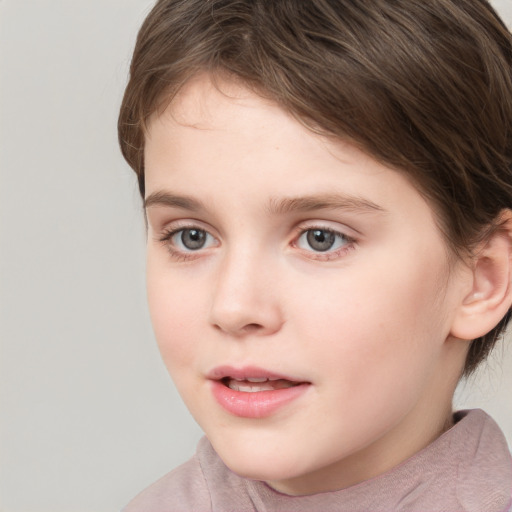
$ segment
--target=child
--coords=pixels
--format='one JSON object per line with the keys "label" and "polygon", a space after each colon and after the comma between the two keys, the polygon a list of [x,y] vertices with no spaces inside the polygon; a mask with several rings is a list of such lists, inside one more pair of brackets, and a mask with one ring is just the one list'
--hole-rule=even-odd
{"label": "child", "polygon": [[512,205],[512,37],[486,0],[159,0],[140,30],[119,120],[122,153],[137,174],[148,223],[147,278],[150,312],[162,357],[187,406],[206,434],[193,458],[144,491],[126,507],[125,512],[204,511],[508,511],[512,504],[512,465],[506,442],[496,423],[481,410],[452,413],[452,395],[461,376],[470,374],[485,358],[507,324],[511,305]]}

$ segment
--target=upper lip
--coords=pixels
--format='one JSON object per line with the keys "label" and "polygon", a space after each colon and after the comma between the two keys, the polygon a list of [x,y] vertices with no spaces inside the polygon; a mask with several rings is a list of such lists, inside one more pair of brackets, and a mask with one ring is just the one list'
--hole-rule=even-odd
{"label": "upper lip", "polygon": [[213,380],[220,380],[228,378],[233,378],[239,380],[244,380],[249,378],[253,378],[273,380],[286,380],[292,382],[307,382],[302,379],[273,372],[263,368],[252,366],[236,367],[224,365],[216,367],[207,374],[207,378]]}

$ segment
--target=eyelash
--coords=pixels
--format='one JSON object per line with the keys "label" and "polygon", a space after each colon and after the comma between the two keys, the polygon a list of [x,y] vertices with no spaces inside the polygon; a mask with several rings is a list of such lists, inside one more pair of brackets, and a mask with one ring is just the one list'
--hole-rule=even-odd
{"label": "eyelash", "polygon": [[[340,231],[335,230],[329,227],[320,225],[313,225],[311,226],[298,228],[291,245],[304,253],[307,253],[308,257],[320,261],[328,261],[336,259],[342,256],[354,248],[357,241],[356,239]],[[329,249],[325,251],[316,251],[312,249],[303,249],[298,246],[298,243],[302,237],[308,233],[314,231],[318,231],[338,237],[344,240],[344,245],[334,250]]]}
{"label": "eyelash", "polygon": [[[328,227],[319,225],[297,228],[291,246],[307,254],[309,258],[321,261],[329,261],[340,257],[353,249],[357,241],[354,237],[349,236],[346,234]],[[179,262],[192,260],[200,257],[201,249],[185,251],[178,250],[170,243],[173,237],[179,233],[186,230],[197,230],[205,233],[211,237],[215,238],[207,230],[195,225],[183,225],[164,231],[158,239],[167,249],[174,260]],[[325,252],[319,251],[303,249],[298,246],[299,240],[306,234],[316,230],[341,238],[345,241],[343,246],[333,251],[327,250]]]}
{"label": "eyelash", "polygon": [[171,243],[172,238],[179,233],[186,230],[193,230],[195,229],[206,233],[210,236],[213,236],[207,230],[195,225],[181,225],[177,227],[165,230],[158,239],[167,249],[173,259],[179,262],[193,260],[199,256],[200,250],[194,251],[190,250],[187,252],[175,249]]}

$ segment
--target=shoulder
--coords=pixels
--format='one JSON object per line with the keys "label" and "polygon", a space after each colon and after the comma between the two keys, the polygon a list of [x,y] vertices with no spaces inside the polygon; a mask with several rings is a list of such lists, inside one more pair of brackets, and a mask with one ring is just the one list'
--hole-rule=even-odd
{"label": "shoulder", "polygon": [[139,494],[124,508],[121,512],[176,512],[193,510],[199,512],[211,512],[211,502],[209,490],[199,461],[198,453],[187,462],[168,473]]}
{"label": "shoulder", "polygon": [[463,411],[456,413],[455,418],[460,420],[453,430],[458,432],[459,436],[453,436],[449,438],[453,447],[453,461],[457,476],[455,489],[459,502],[464,506],[464,510],[489,510],[512,511],[512,458],[504,435],[495,421],[482,410],[475,409],[470,411]]}
{"label": "shoulder", "polygon": [[222,511],[252,511],[256,510],[254,503],[261,501],[258,483],[249,484],[247,480],[233,473],[223,462],[217,454],[205,436],[200,440],[195,456],[187,462],[166,475],[138,495],[121,512],[209,512],[213,510]]}

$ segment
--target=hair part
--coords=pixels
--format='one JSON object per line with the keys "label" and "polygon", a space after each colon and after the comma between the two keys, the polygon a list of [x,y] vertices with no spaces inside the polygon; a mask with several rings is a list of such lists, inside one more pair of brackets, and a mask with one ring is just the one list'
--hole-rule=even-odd
{"label": "hair part", "polygon": [[[144,197],[144,145],[148,119],[168,104],[184,84],[199,72],[232,77],[282,107],[314,131],[350,141],[372,157],[406,176],[432,205],[450,251],[458,257],[469,254],[496,226],[501,211],[512,206],[512,35],[486,0],[315,0],[305,2],[297,0],[159,0],[139,31],[130,70],[130,77],[122,103],[118,127],[122,154],[138,176],[140,193]],[[509,321],[509,313],[491,332],[471,342],[464,371],[468,376],[489,353]]]}

